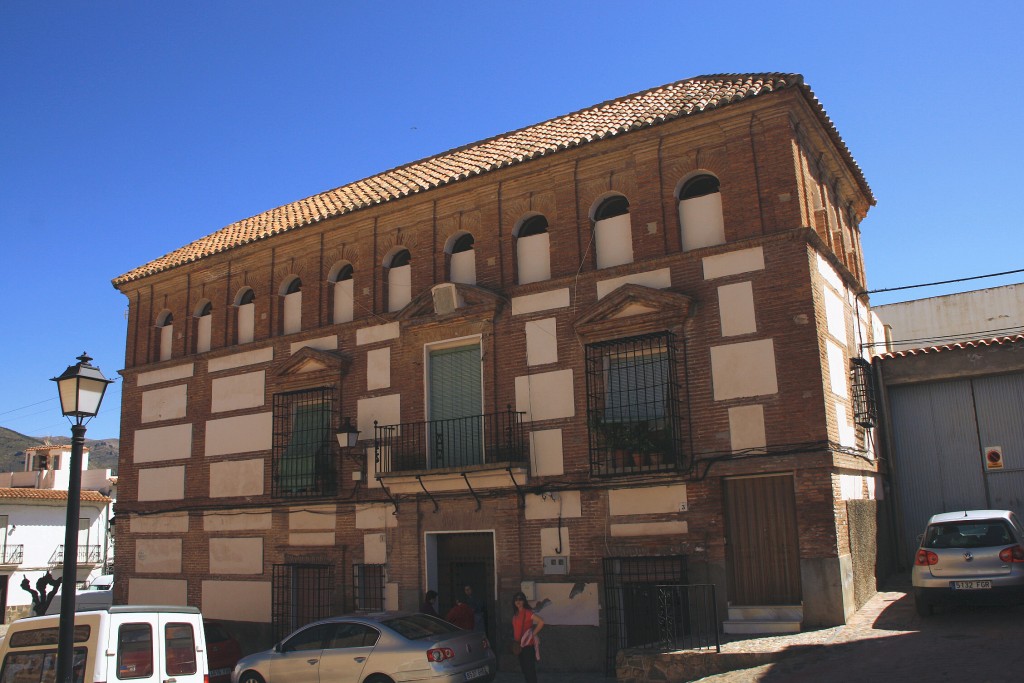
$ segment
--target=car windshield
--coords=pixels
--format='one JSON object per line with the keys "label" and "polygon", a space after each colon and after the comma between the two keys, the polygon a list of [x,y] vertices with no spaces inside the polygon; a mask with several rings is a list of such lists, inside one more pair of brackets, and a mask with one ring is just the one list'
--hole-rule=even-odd
{"label": "car windshield", "polygon": [[994,520],[967,520],[937,524],[929,526],[922,544],[923,548],[935,549],[952,548],[974,548],[1006,545],[1014,542],[1009,525],[1003,519]]}
{"label": "car windshield", "polygon": [[381,620],[382,624],[390,628],[405,638],[411,640],[425,639],[450,634],[461,630],[446,621],[422,614],[416,614]]}

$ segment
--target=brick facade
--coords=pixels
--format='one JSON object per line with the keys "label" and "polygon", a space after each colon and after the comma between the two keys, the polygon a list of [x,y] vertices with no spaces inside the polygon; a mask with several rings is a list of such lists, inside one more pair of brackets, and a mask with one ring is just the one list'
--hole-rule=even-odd
{"label": "brick facade", "polygon": [[[840,348],[844,361],[859,353],[857,295],[865,286],[857,223],[871,202],[805,97],[797,90],[781,90],[697,115],[614,136],[277,234],[117,285],[130,301],[123,395],[117,538],[118,601],[137,601],[145,588],[168,592],[269,642],[278,612],[274,567],[309,564],[333,569],[331,612],[354,608],[353,565],[385,559],[385,606],[415,610],[428,586],[450,599],[447,571],[458,565],[456,533],[480,532],[491,539],[469,554],[490,574],[477,592],[486,594],[494,641],[506,638],[510,595],[528,581],[540,597],[586,585],[580,604],[563,599],[546,608],[548,642],[565,645],[562,668],[596,668],[608,653],[605,559],[684,556],[690,583],[715,583],[721,603],[733,600],[725,531],[724,477],[782,474],[793,478],[804,624],[840,624],[852,612],[852,584],[842,572],[851,551],[840,477],[872,477],[876,469],[864,429],[853,424],[852,400],[830,390],[828,341]],[[416,423],[430,419],[428,353],[442,344],[479,344],[483,414],[523,410],[533,453],[526,462],[486,462],[469,467],[385,473],[382,488],[375,476],[372,418],[385,405],[401,405],[395,422]],[[585,345],[659,330],[673,334],[679,446],[672,468],[598,476],[591,468]],[[337,477],[337,493],[297,498],[273,496],[273,448],[240,446],[257,437],[230,430],[269,419],[275,393],[324,386],[334,395],[330,455]],[[699,170],[719,179],[725,243],[683,252],[677,194],[682,182]],[[633,262],[597,270],[591,208],[611,192],[628,197]],[[448,314],[434,312],[430,289],[448,277],[447,242],[461,231],[473,234],[477,285],[459,285],[463,305]],[[515,225],[533,212],[547,217],[551,279],[517,285]],[[399,246],[411,251],[412,302],[401,311],[387,312],[387,257]],[[181,574],[138,572],[139,542],[181,540]],[[229,575],[215,573],[212,539],[259,538],[263,551]],[[353,265],[354,321],[334,325],[331,269],[343,260]],[[302,332],[282,336],[281,285],[294,274],[302,280]],[[235,344],[236,293],[246,285],[255,291],[254,342]],[[723,337],[723,325],[735,312],[728,296],[750,290],[752,331]],[[202,300],[212,301],[211,351],[195,354],[196,310]],[[342,452],[332,437],[346,416],[359,421],[361,449]],[[174,315],[171,360],[159,361],[158,315],[167,309]],[[567,553],[567,575],[545,574],[542,561],[553,545]],[[530,323],[544,327],[533,342],[556,361],[529,364]],[[765,362],[750,362],[760,384],[727,365],[750,357],[747,348]],[[230,392],[243,375],[263,393],[240,400]],[[836,299],[842,303],[844,340],[826,322]],[[142,410],[167,387],[174,393],[166,412]],[[251,607],[231,615],[221,592],[241,595]],[[163,436],[189,444],[183,451],[136,444],[158,443]],[[685,511],[664,509],[671,496],[685,497]],[[763,434],[747,419],[763,413]],[[620,277],[627,288],[599,284]],[[572,387],[557,380],[570,370]]]}

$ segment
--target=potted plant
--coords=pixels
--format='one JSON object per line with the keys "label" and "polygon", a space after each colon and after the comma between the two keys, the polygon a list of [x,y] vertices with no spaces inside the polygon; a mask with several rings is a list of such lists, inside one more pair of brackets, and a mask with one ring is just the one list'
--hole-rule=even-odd
{"label": "potted plant", "polygon": [[612,467],[617,470],[623,469],[627,464],[627,460],[633,444],[633,439],[630,433],[630,424],[616,421],[605,420],[601,415],[594,415],[591,419],[591,428],[599,437],[598,445],[606,451],[609,457]]}

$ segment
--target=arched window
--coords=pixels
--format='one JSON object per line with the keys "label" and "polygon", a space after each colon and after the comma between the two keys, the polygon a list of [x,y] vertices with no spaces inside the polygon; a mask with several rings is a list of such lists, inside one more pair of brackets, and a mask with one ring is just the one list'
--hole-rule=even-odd
{"label": "arched window", "polygon": [[332,284],[333,303],[332,308],[332,322],[337,323],[351,322],[354,318],[354,293],[353,266],[348,263],[339,263],[333,267],[328,279]]}
{"label": "arched window", "polygon": [[449,241],[446,249],[448,260],[449,281],[458,283],[476,285],[476,271],[475,252],[473,248],[474,239],[471,233],[463,232],[455,235]]}
{"label": "arched window", "polygon": [[302,299],[301,288],[302,284],[300,278],[296,276],[292,276],[283,283],[280,293],[283,298],[281,308],[281,334],[291,334],[301,331]]}
{"label": "arched window", "polygon": [[241,344],[252,342],[254,338],[255,310],[255,294],[253,289],[249,287],[245,287],[237,293],[235,301],[236,311],[236,343]]}
{"label": "arched window", "polygon": [[678,207],[683,251],[725,243],[724,223],[719,180],[710,174],[701,174],[691,178],[681,185],[678,195]]}
{"label": "arched window", "polygon": [[522,284],[548,280],[551,276],[550,261],[550,238],[548,232],[549,225],[545,215],[535,214],[523,218],[514,233],[515,237],[517,274],[517,283]]}
{"label": "arched window", "polygon": [[386,281],[387,285],[387,291],[388,311],[398,311],[405,307],[411,300],[412,283],[411,278],[411,254],[408,249],[402,248],[393,253],[385,262],[387,273]]}
{"label": "arched window", "polygon": [[197,306],[195,310],[196,325],[195,344],[195,353],[203,353],[209,351],[211,347],[212,315],[212,303],[208,300],[203,299]]}
{"label": "arched window", "polygon": [[615,194],[606,197],[597,204],[593,211],[595,249],[597,268],[606,268],[633,262],[632,234],[628,199],[622,195]]}
{"label": "arched window", "polygon": [[156,326],[158,329],[158,342],[157,357],[159,361],[169,360],[172,354],[173,336],[173,316],[170,311],[165,310],[158,316]]}

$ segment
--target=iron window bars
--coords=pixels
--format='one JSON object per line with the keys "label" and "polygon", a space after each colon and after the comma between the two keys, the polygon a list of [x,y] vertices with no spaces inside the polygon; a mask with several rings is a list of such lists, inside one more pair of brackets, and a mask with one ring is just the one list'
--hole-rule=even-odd
{"label": "iron window bars", "polygon": [[384,609],[385,571],[385,564],[353,564],[353,581],[352,586],[354,610],[359,611],[380,611]]}
{"label": "iron window bars", "polygon": [[333,437],[331,426],[333,410],[333,389],[322,387],[274,395],[273,401],[273,472],[272,495],[276,497],[309,497],[337,494],[337,464],[331,456]]}
{"label": "iron window bars", "polygon": [[279,641],[300,627],[317,620],[330,616],[335,613],[333,596],[334,590],[334,573],[333,566],[316,564],[284,564],[272,566],[272,624],[275,640]]}
{"label": "iron window bars", "polygon": [[671,333],[656,333],[590,344],[586,348],[587,412],[591,474],[598,475],[637,473],[676,469],[680,466],[683,452],[678,418],[679,407],[674,337]]}

